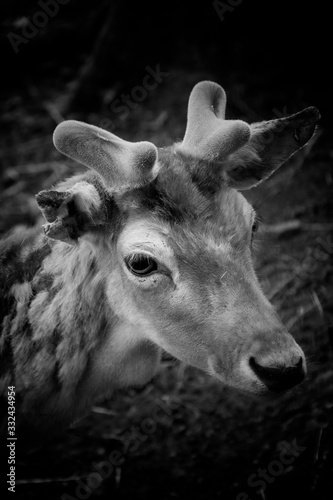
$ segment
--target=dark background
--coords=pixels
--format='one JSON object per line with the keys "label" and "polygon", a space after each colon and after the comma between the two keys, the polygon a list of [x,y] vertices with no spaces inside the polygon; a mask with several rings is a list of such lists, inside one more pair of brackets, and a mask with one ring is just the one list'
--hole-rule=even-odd
{"label": "dark background", "polygon": [[76,80],[88,58],[93,54],[96,59],[93,72],[86,81],[86,88],[81,91],[84,100],[79,104],[97,110],[106,89],[116,87],[117,91],[129,89],[143,78],[147,64],[154,67],[158,63],[165,68],[191,74],[198,72],[209,77],[214,77],[225,86],[246,86],[244,97],[250,106],[269,88],[272,92],[271,100],[276,105],[277,100],[295,107],[310,102],[322,109],[324,120],[329,113],[331,84],[331,62],[329,57],[331,40],[330,13],[324,2],[292,2],[233,0],[226,11],[211,1],[185,2],[170,1],[166,2],[127,2],[104,0],[68,0],[67,4],[59,6],[59,11],[27,44],[20,44],[16,55],[6,35],[10,33],[21,34],[23,26],[41,9],[36,0],[2,0],[0,8],[4,36],[1,42],[2,86],[6,95],[12,95],[13,91],[22,95],[29,90],[29,85],[36,85],[44,96],[48,96],[53,91],[64,92],[68,84]]}
{"label": "dark background", "polygon": [[[318,107],[322,115],[317,140],[250,196],[258,203],[264,224],[258,235],[256,265],[265,290],[295,337],[305,350],[309,360],[309,376],[303,387],[270,403],[250,400],[226,391],[204,374],[181,365],[166,356],[160,374],[143,389],[122,391],[109,403],[94,411],[71,432],[31,449],[25,448],[23,436],[18,448],[17,498],[59,498],[65,494],[78,497],[78,485],[87,483],[96,462],[103,462],[113,449],[123,450],[126,462],[96,488],[83,488],[82,498],[153,499],[246,499],[239,494],[246,492],[249,498],[265,500],[304,498],[323,500],[330,497],[332,489],[332,391],[333,387],[332,352],[332,254],[327,250],[325,260],[308,265],[321,241],[331,237],[332,207],[332,102],[331,51],[332,41],[331,14],[325,2],[230,1],[226,11],[211,1],[183,2],[139,2],[71,0],[25,43],[20,43],[16,55],[8,37],[9,32],[20,35],[41,8],[36,0],[3,0],[0,5],[1,25],[1,115],[0,154],[1,166],[0,233],[16,225],[41,223],[33,195],[77,170],[78,166],[62,157],[52,146],[52,131],[62,119],[74,118],[110,128],[115,133],[129,140],[150,140],[161,146],[182,138],[185,129],[187,100],[193,85],[202,79],[211,79],[221,84],[228,93],[228,116],[253,121],[275,118],[277,112],[290,114],[311,105]],[[291,443],[295,440],[305,451],[258,494],[247,482],[250,476],[278,459],[282,441]],[[112,102],[142,83],[149,67],[154,69],[157,65],[168,75],[140,104],[124,114],[112,112]],[[142,426],[161,399],[170,410],[168,417],[132,454],[126,449],[126,434],[132,426]],[[300,225],[293,231],[277,225],[292,220]]]}

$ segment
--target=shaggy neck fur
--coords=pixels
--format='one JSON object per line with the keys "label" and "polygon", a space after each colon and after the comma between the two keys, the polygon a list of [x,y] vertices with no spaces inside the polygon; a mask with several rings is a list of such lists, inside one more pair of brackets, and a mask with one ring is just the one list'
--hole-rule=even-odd
{"label": "shaggy neck fur", "polygon": [[115,319],[106,307],[103,277],[98,267],[94,248],[85,242],[75,247],[60,243],[49,243],[42,237],[37,237],[21,250],[20,260],[23,266],[39,256],[43,247],[45,253],[50,252],[34,276],[22,276],[7,289],[6,299],[12,303],[12,310],[3,316],[0,357],[12,360],[6,367],[2,363],[1,383],[3,391],[8,385],[15,385],[19,404],[25,414],[32,410],[41,416],[52,417],[56,414],[58,419],[71,419],[83,405],[81,390],[90,369],[90,358],[102,343]]}

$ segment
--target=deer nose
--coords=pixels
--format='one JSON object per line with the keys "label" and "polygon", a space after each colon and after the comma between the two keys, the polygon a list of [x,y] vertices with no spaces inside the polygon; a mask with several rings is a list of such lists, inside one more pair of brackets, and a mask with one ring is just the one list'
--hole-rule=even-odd
{"label": "deer nose", "polygon": [[302,357],[300,357],[297,363],[292,366],[288,366],[282,365],[273,367],[260,365],[253,356],[249,361],[250,367],[260,380],[266,385],[268,389],[274,392],[280,392],[285,391],[293,387],[303,381],[305,377],[305,371]]}

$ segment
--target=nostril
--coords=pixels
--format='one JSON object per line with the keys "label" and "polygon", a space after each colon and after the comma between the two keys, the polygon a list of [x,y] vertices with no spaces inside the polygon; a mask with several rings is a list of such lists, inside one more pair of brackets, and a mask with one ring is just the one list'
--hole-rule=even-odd
{"label": "nostril", "polygon": [[252,356],[249,361],[250,367],[260,380],[271,390],[275,392],[280,392],[291,388],[304,380],[305,374],[302,357],[300,357],[297,363],[292,366],[277,366],[275,367],[262,365]]}

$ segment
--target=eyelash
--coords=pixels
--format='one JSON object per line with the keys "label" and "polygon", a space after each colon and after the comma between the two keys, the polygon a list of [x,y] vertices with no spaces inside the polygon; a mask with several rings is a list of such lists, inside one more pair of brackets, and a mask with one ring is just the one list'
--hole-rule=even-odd
{"label": "eyelash", "polygon": [[[126,265],[129,271],[133,274],[137,276],[148,276],[152,274],[157,271],[158,267],[156,260],[152,257],[146,254],[134,254],[125,259]],[[146,267],[140,267],[140,262],[141,264],[146,264]],[[148,270],[148,272],[144,272]]]}

